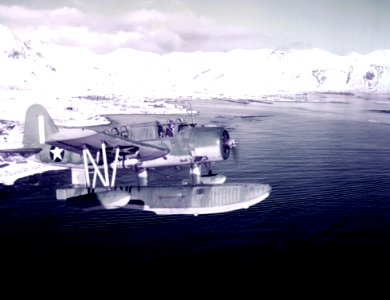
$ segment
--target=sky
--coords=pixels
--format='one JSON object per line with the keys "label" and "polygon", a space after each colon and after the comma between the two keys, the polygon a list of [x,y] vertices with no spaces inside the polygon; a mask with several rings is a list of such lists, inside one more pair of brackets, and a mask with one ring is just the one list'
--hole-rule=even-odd
{"label": "sky", "polygon": [[87,47],[98,53],[105,53],[124,47],[164,54],[176,51],[188,52],[199,51],[228,51],[236,49],[248,49],[269,48],[279,50],[319,48],[340,55],[346,55],[352,52],[364,54],[381,49],[390,49],[390,0],[126,0],[0,0],[0,24],[9,27],[17,35],[26,39],[37,39],[66,45]]}

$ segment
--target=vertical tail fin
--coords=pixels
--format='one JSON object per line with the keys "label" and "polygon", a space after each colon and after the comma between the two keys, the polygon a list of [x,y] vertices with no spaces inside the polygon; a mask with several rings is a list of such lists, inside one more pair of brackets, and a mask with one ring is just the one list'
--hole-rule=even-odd
{"label": "vertical tail fin", "polygon": [[54,133],[58,132],[58,129],[54,122],[49,115],[46,109],[42,105],[38,104],[33,104],[27,109],[25,117],[23,144],[26,147],[38,146],[39,145],[44,144],[48,137]]}

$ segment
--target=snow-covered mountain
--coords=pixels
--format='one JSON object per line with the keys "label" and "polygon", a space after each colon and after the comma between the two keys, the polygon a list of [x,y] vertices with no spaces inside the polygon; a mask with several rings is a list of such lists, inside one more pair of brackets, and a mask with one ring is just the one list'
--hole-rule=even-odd
{"label": "snow-covered mountain", "polygon": [[49,93],[56,96],[105,95],[127,95],[135,98],[154,99],[185,97],[198,98],[256,98],[272,94],[322,91],[341,92],[390,92],[390,50],[379,50],[366,55],[352,53],[346,56],[339,56],[318,49],[281,51],[269,49],[249,50],[236,50],[229,52],[209,52],[173,53],[162,55],[128,49],[119,49],[106,55],[98,55],[85,48],[68,47],[31,41],[21,41],[7,27],[0,25],[0,90],[26,90]]}

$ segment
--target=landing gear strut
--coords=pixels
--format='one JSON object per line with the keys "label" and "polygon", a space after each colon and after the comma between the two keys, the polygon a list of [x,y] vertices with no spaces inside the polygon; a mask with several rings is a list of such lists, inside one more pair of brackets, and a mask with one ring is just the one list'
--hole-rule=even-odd
{"label": "landing gear strut", "polygon": [[192,179],[192,183],[193,185],[197,185],[201,183],[201,165],[194,163],[192,163],[190,169],[190,178]]}
{"label": "landing gear strut", "polygon": [[138,168],[137,171],[138,178],[138,182],[139,186],[147,186],[148,184],[148,173],[146,168]]}

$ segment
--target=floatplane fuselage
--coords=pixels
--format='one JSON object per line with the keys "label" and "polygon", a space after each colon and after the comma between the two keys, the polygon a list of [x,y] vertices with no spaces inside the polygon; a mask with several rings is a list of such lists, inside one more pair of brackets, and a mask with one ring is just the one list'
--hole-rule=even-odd
{"label": "floatplane fuselage", "polygon": [[[33,104],[26,112],[23,142],[24,148],[18,149],[2,150],[3,153],[19,153],[36,162],[70,168],[72,172],[72,180],[73,188],[57,190],[57,199],[78,199],[82,196],[85,205],[85,195],[90,195],[104,208],[114,208],[125,207],[149,210],[159,213],[192,213],[190,214],[221,212],[249,206],[268,197],[270,190],[270,185],[240,185],[232,186],[220,185],[225,182],[226,177],[220,174],[212,174],[210,167],[212,163],[228,159],[230,153],[237,145],[235,140],[231,139],[227,129],[221,126],[198,126],[192,123],[187,123],[180,118],[163,123],[159,121],[98,129],[57,127],[45,108],[38,104]],[[176,187],[148,187],[148,169],[153,168],[188,165],[191,185]],[[138,177],[137,189],[126,187],[115,187],[117,168],[134,170]],[[201,175],[201,165],[205,165],[210,172],[206,175]],[[133,204],[136,199],[139,205]],[[176,197],[178,189],[180,195]]]}

